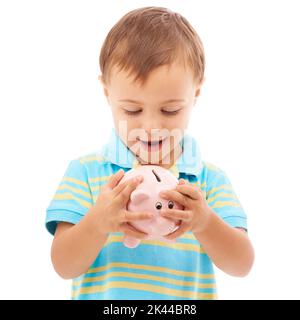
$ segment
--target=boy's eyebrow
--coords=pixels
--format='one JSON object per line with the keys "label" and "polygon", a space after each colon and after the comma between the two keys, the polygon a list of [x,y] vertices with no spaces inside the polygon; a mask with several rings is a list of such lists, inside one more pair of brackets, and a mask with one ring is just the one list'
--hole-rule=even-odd
{"label": "boy's eyebrow", "polygon": [[[185,102],[185,100],[183,99],[167,99],[169,100],[161,101],[161,103],[179,102]],[[141,104],[143,103],[135,100],[129,99],[122,99],[117,101],[122,102],[127,102],[132,103]]]}

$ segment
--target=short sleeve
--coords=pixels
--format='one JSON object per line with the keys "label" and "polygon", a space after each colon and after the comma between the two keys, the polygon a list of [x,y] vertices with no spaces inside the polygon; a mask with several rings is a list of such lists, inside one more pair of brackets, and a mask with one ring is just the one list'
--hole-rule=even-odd
{"label": "short sleeve", "polygon": [[92,197],[90,188],[88,183],[88,179],[85,167],[79,160],[72,160],[69,165],[56,191],[52,200],[46,210],[46,227],[49,232],[54,235],[58,222],[68,222],[74,224],[78,223],[86,213],[92,205]]}
{"label": "short sleeve", "polygon": [[233,227],[238,227],[243,228],[247,230],[247,217],[241,204],[227,176],[225,172],[219,169],[211,174],[211,177],[208,179],[206,193],[206,199],[209,206],[226,222]]}

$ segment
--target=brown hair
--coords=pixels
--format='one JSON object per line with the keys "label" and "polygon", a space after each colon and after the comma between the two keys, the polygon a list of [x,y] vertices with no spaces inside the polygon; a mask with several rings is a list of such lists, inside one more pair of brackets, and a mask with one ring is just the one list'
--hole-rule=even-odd
{"label": "brown hair", "polygon": [[202,81],[204,76],[205,62],[204,52],[202,43],[197,33],[187,20],[181,15],[166,8],[153,6],[140,8],[130,11],[117,22],[109,32],[102,46],[99,61],[104,83],[108,84],[110,81],[110,73],[113,66],[116,66],[129,72],[129,75],[135,74],[134,81],[139,81],[142,85],[145,83],[150,72],[159,66],[170,65],[178,59],[184,66],[188,65],[193,73],[195,82],[198,83]]}

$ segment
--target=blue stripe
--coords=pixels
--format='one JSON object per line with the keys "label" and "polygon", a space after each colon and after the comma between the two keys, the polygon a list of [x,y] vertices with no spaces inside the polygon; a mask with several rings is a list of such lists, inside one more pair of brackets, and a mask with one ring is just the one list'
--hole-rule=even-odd
{"label": "blue stripe", "polygon": [[237,207],[227,206],[223,206],[225,207],[221,207],[213,208],[214,211],[223,218],[227,217],[228,216],[234,216],[246,218],[245,212],[244,211],[242,207]]}
{"label": "blue stripe", "polygon": [[194,300],[190,298],[179,297],[150,292],[130,289],[126,289],[112,288],[103,293],[96,293],[79,295],[75,300],[117,300],[160,300]]}
{"label": "blue stripe", "polygon": [[[57,190],[56,195],[59,194],[63,195],[65,193],[69,193],[75,197],[88,202],[91,204],[92,204],[92,195],[90,195],[90,197],[85,196],[72,190],[67,188],[65,188]],[[76,199],[56,199],[53,201],[76,201]]]}
{"label": "blue stripe", "polygon": [[[187,281],[197,281],[197,282],[202,284],[215,283],[215,278],[210,278],[208,279],[182,275],[178,275],[167,272],[155,271],[147,269],[147,270],[143,269],[139,269],[123,267],[110,267],[109,270],[106,270],[93,273],[89,273],[79,278],[73,279],[76,281],[81,281],[86,278],[91,279],[89,278],[94,278],[108,274],[111,272],[127,272],[133,274],[147,275],[154,276],[182,281],[182,280]],[[132,280],[130,281],[134,281],[136,280]],[[157,280],[152,280],[155,281]]]}
{"label": "blue stripe", "polygon": [[[205,254],[198,253],[193,251],[176,250],[165,247],[158,247],[154,245],[145,245],[141,244],[134,249],[126,248],[123,243],[116,243],[116,242],[108,245],[103,248],[93,264],[92,267],[93,268],[105,265],[110,262],[124,263],[128,263],[154,266],[178,270],[185,272],[195,272],[195,266],[201,266],[201,273],[209,274],[213,273],[212,263],[209,257]],[[157,255],[159,251],[160,259],[154,259],[153,257]],[[157,273],[162,276],[166,273]],[[190,261],[187,264],[186,261]]]}
{"label": "blue stripe", "polygon": [[[82,191],[89,193],[90,193],[90,189],[83,186],[74,182],[67,180],[63,180],[60,185],[59,187],[62,187],[64,185],[68,185],[74,188],[79,189]],[[86,183],[84,180],[77,179],[79,180]],[[67,178],[71,178],[73,177],[69,177]]]}
{"label": "blue stripe", "polygon": [[[240,205],[240,201],[239,203],[238,199],[230,197],[217,197],[217,198],[210,202],[209,203],[210,206],[213,206],[217,202],[221,201],[220,202],[226,201],[226,202],[228,201],[233,202],[239,205]],[[208,197],[208,201],[210,198],[211,197]]]}
{"label": "blue stripe", "polygon": [[109,279],[101,280],[103,281],[98,281],[83,283],[79,286],[73,286],[73,290],[75,290],[81,287],[87,288],[99,285],[99,286],[103,286],[107,285],[107,283],[112,281],[121,282],[130,282],[138,284],[147,284],[156,286],[166,288],[187,292],[192,294],[193,292],[202,293],[214,293],[216,289],[212,288],[201,288],[197,287],[197,283],[195,280],[193,285],[191,286],[184,286],[172,284],[162,281],[143,279],[139,279],[137,278],[133,279],[129,277],[109,277]]}

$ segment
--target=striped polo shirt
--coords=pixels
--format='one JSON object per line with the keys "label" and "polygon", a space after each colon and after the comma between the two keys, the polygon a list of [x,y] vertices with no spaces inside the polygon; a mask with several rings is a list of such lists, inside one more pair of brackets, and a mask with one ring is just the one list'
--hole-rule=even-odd
{"label": "striped polo shirt", "polygon": [[[110,233],[106,242],[88,271],[72,281],[72,299],[107,299],[116,300],[123,299],[127,300],[134,299],[142,300],[155,299],[159,300],[170,299],[216,299],[216,286],[213,263],[191,231],[187,232],[178,238],[175,243],[150,240],[142,240],[139,246],[132,249],[124,246],[122,232]],[[71,161],[46,211],[46,228],[51,234],[55,233],[57,223],[61,222],[78,223],[90,208],[94,205],[103,185],[107,183],[110,176],[122,168],[125,172],[140,165],[133,153],[126,146],[113,128],[109,140],[103,146],[101,151],[80,157]],[[169,169],[178,179],[182,178],[201,189],[210,207],[227,223],[233,227],[239,227],[247,229],[246,215],[225,173],[217,167],[202,160],[197,142],[194,137],[186,133],[180,142],[183,151],[173,166]]]}

